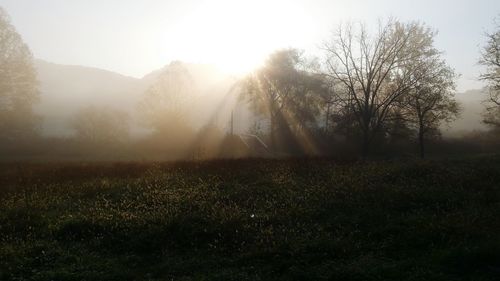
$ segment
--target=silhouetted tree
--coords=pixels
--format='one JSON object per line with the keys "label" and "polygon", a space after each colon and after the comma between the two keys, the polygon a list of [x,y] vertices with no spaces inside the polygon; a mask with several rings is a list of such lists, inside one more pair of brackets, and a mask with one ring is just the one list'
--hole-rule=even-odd
{"label": "silhouetted tree", "polygon": [[497,25],[497,29],[495,32],[487,34],[488,41],[482,52],[482,57],[479,63],[486,67],[486,72],[481,75],[479,79],[486,81],[488,85],[489,100],[487,102],[487,107],[484,116],[484,122],[489,125],[495,127],[500,127],[500,25]]}
{"label": "silhouetted tree", "polygon": [[364,25],[342,25],[331,41],[325,44],[327,73],[331,79],[344,87],[337,93],[339,101],[348,114],[355,117],[356,126],[361,132],[362,153],[365,158],[368,153],[371,142],[380,132],[394,108],[400,107],[403,96],[422,78],[423,58],[437,56],[438,52],[433,46],[434,33],[419,23],[401,23],[390,19],[386,24],[380,24],[378,30],[374,36],[369,35]]}
{"label": "silhouetted tree", "polygon": [[33,57],[28,47],[24,42],[11,23],[8,16],[4,10],[0,7],[0,136],[9,139],[13,139],[30,136],[34,133],[37,125],[37,120],[32,110],[32,106],[39,99],[39,93],[37,89],[36,73],[33,64]]}
{"label": "silhouetted tree", "polygon": [[300,134],[307,134],[308,126],[316,126],[316,119],[321,109],[319,96],[315,92],[318,88],[321,82],[319,75],[309,72],[307,62],[302,53],[295,49],[284,49],[276,52],[270,55],[265,65],[245,80],[242,96],[245,100],[249,101],[254,112],[260,113],[269,118],[269,132],[271,143],[271,149],[277,149],[276,143],[278,135],[286,139],[301,138]]}
{"label": "silhouetted tree", "polygon": [[419,152],[420,157],[424,159],[425,151],[425,139],[430,132],[439,132],[439,125],[443,122],[450,122],[456,118],[459,114],[460,109],[458,104],[454,97],[455,83],[456,75],[452,69],[446,65],[446,63],[437,56],[425,58],[427,62],[427,67],[421,68],[423,78],[421,79],[411,88],[407,97],[407,105],[410,121],[416,127]]}
{"label": "silhouetted tree", "polygon": [[402,109],[396,108],[393,113],[391,113],[387,120],[386,131],[387,136],[389,139],[389,143],[392,145],[404,143],[409,141],[414,134],[414,130],[411,127],[408,118],[405,114]]}
{"label": "silhouetted tree", "polygon": [[124,112],[105,107],[89,106],[79,111],[74,117],[72,121],[72,124],[75,131],[77,140],[85,142],[98,144],[113,143],[119,143],[128,140],[129,136],[129,116]]}

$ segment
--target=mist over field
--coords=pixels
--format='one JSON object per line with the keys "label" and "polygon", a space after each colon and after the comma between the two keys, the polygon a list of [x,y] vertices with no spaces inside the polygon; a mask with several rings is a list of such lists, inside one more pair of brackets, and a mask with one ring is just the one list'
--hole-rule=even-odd
{"label": "mist over field", "polygon": [[[71,136],[73,132],[69,122],[65,122],[82,107],[99,104],[122,110],[138,118],[137,106],[142,94],[154,81],[161,70],[155,70],[140,79],[129,77],[115,73],[98,69],[80,66],[70,66],[54,64],[41,60],[35,60],[35,66],[38,74],[42,96],[40,103],[35,106],[35,111],[44,117],[42,134],[49,136]],[[449,125],[443,127],[443,131],[446,136],[452,136],[470,133],[476,130],[485,131],[489,129],[482,121],[482,115],[484,108],[483,102],[487,99],[486,91],[481,89],[472,89],[464,92],[456,92],[456,98],[463,108],[462,114]],[[220,73],[215,66],[191,64],[187,66],[194,74],[194,79],[199,88],[208,89],[201,95],[210,95],[207,100],[202,102],[208,112],[216,107],[220,99],[225,95],[236,78],[229,75]],[[237,127],[239,131],[243,132],[248,129],[248,122],[239,118]],[[132,133],[132,137],[139,137],[141,133],[139,121],[134,120],[138,130]],[[199,127],[206,118],[202,118],[192,125]],[[228,121],[230,112],[226,112],[221,121]],[[238,110],[244,110],[244,104],[240,104]],[[71,96],[65,93],[73,93]]]}
{"label": "mist over field", "polygon": [[[161,74],[163,69],[155,70],[139,79],[99,69],[80,66],[69,66],[50,63],[40,60],[36,60],[35,64],[40,84],[40,90],[44,98],[35,107],[35,111],[42,116],[48,116],[47,120],[44,120],[42,133],[47,136],[57,137],[64,136],[71,136],[74,131],[69,120],[81,109],[90,106],[98,106],[107,107],[127,113],[131,118],[130,122],[132,126],[131,137],[137,138],[143,136],[147,133],[147,127],[141,124],[140,115],[138,106],[145,91],[153,85]],[[210,118],[209,113],[213,111],[225,96],[236,79],[228,75],[222,75],[214,66],[199,64],[186,64],[190,76],[197,96],[191,101],[196,108],[190,109],[197,119],[188,121],[194,127],[199,128],[205,120]]]}
{"label": "mist over field", "polygon": [[389,280],[500,281],[500,4],[493,0],[460,1],[408,0],[188,0],[184,1],[86,0],[0,0],[0,281],[109,280],[188,281]]}
{"label": "mist over field", "polygon": [[[37,59],[33,63],[37,75],[40,99],[33,107],[33,111],[39,118],[38,134],[44,138],[60,140],[75,140],[81,137],[78,132],[75,123],[75,117],[84,110],[92,107],[97,111],[108,111],[124,114],[119,122],[126,125],[126,133],[121,141],[135,142],[146,139],[154,134],[154,130],[146,124],[139,105],[144,97],[144,93],[155,84],[164,71],[168,70],[169,66],[151,72],[139,79],[100,69],[82,66],[56,64]],[[241,99],[240,94],[241,89],[237,88],[238,78],[234,75],[223,73],[213,65],[204,64],[182,63],[190,77],[193,88],[193,97],[188,102],[190,107],[184,113],[188,119],[182,121],[194,131],[200,130],[206,126],[212,126],[218,129],[220,134],[229,134],[231,129],[231,113],[233,117],[233,132],[244,135],[256,133],[252,129],[260,128],[260,134],[265,134],[266,126],[269,126],[265,117],[254,113],[246,102]],[[454,140],[465,137],[489,132],[492,128],[483,122],[487,92],[486,88],[455,93],[455,99],[461,107],[460,114],[452,122],[440,124],[441,141]],[[320,113],[316,120],[318,127],[323,126],[324,113]],[[89,130],[94,130],[96,134],[103,133],[98,130],[108,130],[95,125]],[[107,157],[110,160],[128,159],[115,155]],[[174,159],[181,156],[170,158],[166,152],[164,159]],[[46,156],[47,161],[53,156]],[[129,159],[136,157],[130,154]],[[408,137],[408,142],[413,141]]]}
{"label": "mist over field", "polygon": [[[159,9],[176,6],[184,16],[167,20],[148,6],[134,9],[133,3],[125,2],[119,7],[91,3],[87,5],[58,3],[48,7],[28,1],[17,4],[7,1],[5,5],[15,13],[12,19],[3,11],[3,77],[1,161],[116,161],[214,159],[219,158],[326,156],[340,158],[421,157],[429,156],[486,153],[495,152],[498,135],[495,88],[496,78],[488,75],[495,72],[494,54],[488,54],[488,44],[496,44],[492,15],[489,23],[477,14],[471,17],[471,25],[460,34],[433,14],[422,12],[436,27],[392,3],[384,2],[376,20],[363,9],[356,13],[343,3],[336,5],[343,13],[335,10],[336,20],[325,23],[326,15],[316,7],[332,8],[331,3],[271,2],[266,8],[260,1],[253,4],[222,1],[185,4],[153,4]],[[97,30],[82,17],[92,7],[101,11],[92,18],[101,27]],[[150,19],[142,22],[126,21],[112,10]],[[450,21],[459,25],[468,4],[462,4]],[[51,15],[67,12],[66,25],[56,25]],[[26,5],[39,9],[40,13],[30,18],[31,12],[20,9]],[[113,18],[124,24],[120,32],[113,32]],[[153,46],[162,50],[145,52],[137,49]],[[248,15],[261,11],[261,19],[257,21]],[[399,12],[402,19],[387,13]],[[464,33],[472,40],[461,41]],[[70,27],[83,31],[79,36]],[[166,26],[159,30],[157,20]],[[283,21],[279,24],[273,19],[277,16]]]}

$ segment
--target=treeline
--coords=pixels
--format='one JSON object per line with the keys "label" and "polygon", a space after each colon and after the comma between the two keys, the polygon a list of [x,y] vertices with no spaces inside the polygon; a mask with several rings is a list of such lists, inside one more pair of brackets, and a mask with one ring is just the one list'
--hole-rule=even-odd
{"label": "treeline", "polygon": [[440,128],[459,117],[461,108],[454,96],[456,80],[458,76],[442,57],[442,52],[434,47],[435,31],[418,22],[403,23],[395,20],[390,20],[375,27],[369,28],[362,24],[348,24],[340,26],[333,36],[323,46],[325,57],[323,61],[306,59],[300,51],[292,49],[279,51],[271,55],[266,65],[257,71],[243,83],[243,97],[250,102],[255,112],[265,115],[269,121],[267,136],[274,151],[314,154],[337,154],[348,153],[365,157],[375,154],[406,154],[416,152],[421,157],[425,157],[428,142],[432,151],[454,151],[453,147],[463,149],[463,152],[490,152],[496,150],[499,110],[498,96],[499,86],[499,31],[491,36],[481,62],[488,67],[488,73],[481,77],[490,82],[491,99],[485,117],[485,123],[492,125],[492,131],[487,134],[468,136],[462,139],[444,140],[440,138]]}
{"label": "treeline", "polygon": [[435,31],[421,23],[415,22],[404,23],[391,19],[375,27],[358,24],[342,24],[330,39],[325,41],[322,47],[324,55],[323,59],[307,57],[302,51],[293,48],[275,51],[263,66],[233,84],[228,94],[238,95],[238,102],[253,113],[248,132],[244,134],[233,133],[231,117],[230,128],[221,128],[209,120],[201,127],[193,127],[190,117],[196,97],[193,78],[181,62],[173,62],[158,76],[157,80],[144,94],[138,106],[139,121],[145,132],[142,138],[130,138],[131,114],[103,106],[85,107],[70,120],[75,135],[69,137],[47,138],[40,135],[41,116],[34,114],[32,108],[40,97],[30,51],[15,30],[4,11],[0,9],[0,150],[2,160],[112,160],[142,160],[191,159],[223,157],[268,157],[318,155],[346,157],[413,155],[423,157],[428,153],[483,153],[495,151],[499,140],[500,119],[500,30],[490,34],[480,62],[487,70],[480,78],[487,81],[490,98],[485,109],[484,122],[492,127],[491,132],[452,140],[441,140],[440,128],[460,116],[460,107],[454,97],[457,74],[445,61],[440,50],[434,46]]}

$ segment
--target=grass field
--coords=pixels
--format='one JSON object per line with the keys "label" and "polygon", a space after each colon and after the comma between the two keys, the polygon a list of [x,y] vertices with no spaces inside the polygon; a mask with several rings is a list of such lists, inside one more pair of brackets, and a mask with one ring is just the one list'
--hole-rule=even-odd
{"label": "grass field", "polygon": [[332,160],[313,159],[279,160],[235,160],[183,163],[60,164],[4,164],[0,166],[0,280],[428,280],[500,280],[500,157],[481,157],[476,159],[392,162],[338,163]]}

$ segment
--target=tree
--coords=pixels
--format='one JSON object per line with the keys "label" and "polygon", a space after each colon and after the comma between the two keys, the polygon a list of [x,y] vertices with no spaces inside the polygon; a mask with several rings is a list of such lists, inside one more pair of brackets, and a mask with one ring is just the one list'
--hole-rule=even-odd
{"label": "tree", "polygon": [[121,143],[128,139],[129,135],[129,116],[124,112],[110,108],[105,107],[89,106],[79,111],[74,117],[72,121],[73,127],[75,131],[77,140],[86,142],[103,144],[108,143]]}
{"label": "tree", "polygon": [[342,25],[331,41],[325,44],[327,75],[338,84],[342,85],[342,90],[337,92],[341,108],[347,109],[348,114],[354,116],[357,127],[360,131],[363,157],[367,156],[371,142],[380,132],[388,118],[393,113],[395,108],[401,107],[404,95],[422,78],[421,68],[425,67],[423,58],[435,56],[438,52],[433,46],[434,33],[420,24],[415,22],[404,24],[390,19],[386,24],[379,24],[378,30],[374,36],[370,36],[364,24],[355,25],[351,24]]}
{"label": "tree", "polygon": [[443,122],[448,123],[455,119],[459,114],[460,108],[457,102],[454,98],[455,82],[456,75],[452,69],[447,66],[445,62],[437,57],[433,57],[427,60],[427,67],[423,68],[422,79],[412,87],[407,98],[407,105],[410,121],[416,127],[419,152],[420,157],[424,159],[425,153],[425,138],[432,132],[439,132],[439,125]]}
{"label": "tree", "polygon": [[159,76],[156,82],[145,92],[142,100],[139,105],[140,110],[148,127],[152,129],[158,135],[162,135],[177,136],[185,134],[189,131],[188,120],[188,115],[190,103],[192,101],[194,92],[193,82],[189,72],[181,62],[172,62]]}
{"label": "tree", "polygon": [[301,51],[294,49],[286,49],[277,51],[270,55],[265,65],[247,78],[244,82],[242,97],[250,102],[252,110],[269,118],[269,132],[272,150],[276,150],[278,137],[288,140],[298,138],[306,134],[308,127],[316,125],[316,119],[319,114],[321,107],[319,96],[314,93],[320,88],[321,82],[321,76],[308,71],[308,63]]}
{"label": "tree", "polygon": [[0,8],[0,133],[3,138],[14,139],[22,137],[26,137],[33,134],[36,128],[37,121],[32,109],[33,104],[38,100],[39,94],[37,87],[36,73],[33,64],[33,57],[28,47],[24,42],[11,23],[8,16],[2,8]]}
{"label": "tree", "polygon": [[497,31],[492,33],[487,34],[487,43],[482,52],[482,56],[479,62],[486,68],[486,72],[481,75],[480,79],[489,83],[487,88],[489,95],[489,99],[487,102],[487,106],[483,121],[487,124],[496,127],[500,127],[500,25],[497,26]]}
{"label": "tree", "polygon": [[485,112],[483,114],[483,123],[489,126],[493,131],[498,132],[500,129],[500,106],[492,105],[491,102],[488,102],[486,108]]}

